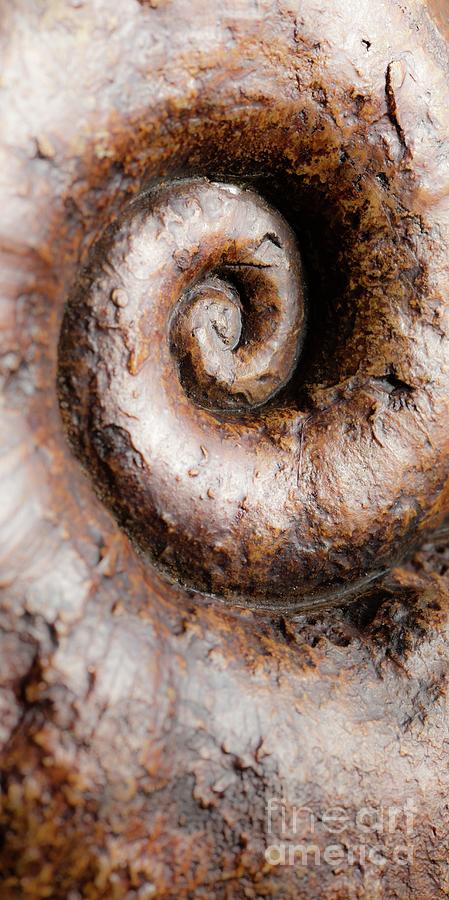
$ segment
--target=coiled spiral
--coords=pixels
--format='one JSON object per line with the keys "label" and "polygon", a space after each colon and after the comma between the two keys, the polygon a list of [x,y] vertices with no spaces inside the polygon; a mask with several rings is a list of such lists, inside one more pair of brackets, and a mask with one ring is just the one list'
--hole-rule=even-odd
{"label": "coiled spiral", "polygon": [[[63,325],[60,348],[60,380],[62,405],[69,433],[77,452],[93,473],[97,488],[142,551],[183,583],[240,603],[286,607],[323,602],[360,589],[412,544],[418,524],[428,517],[441,492],[440,484],[422,499],[434,476],[422,466],[431,445],[421,423],[427,393],[395,376],[396,367],[379,359],[379,374],[358,374],[335,386],[309,386],[301,401],[301,353],[305,332],[305,277],[293,232],[282,217],[249,187],[194,178],[161,183],[134,200],[94,247],[88,265],[71,296]],[[383,331],[396,332],[405,319],[394,294],[387,306]],[[411,477],[409,456],[411,437],[420,447],[419,463]],[[420,347],[410,355],[409,368],[423,366]],[[293,376],[294,390],[283,396],[282,390]],[[435,421],[435,438],[441,442],[441,425]]]}
{"label": "coiled spiral", "polygon": [[[447,548],[424,549],[349,610],[326,608],[358,595],[381,572],[433,531],[449,510],[449,229],[447,0],[327,0],[241,0],[228,4],[189,0],[9,0],[1,5],[0,260],[0,862],[3,896],[26,898],[276,897],[428,896],[447,892],[447,733],[443,711],[447,685]],[[303,832],[315,821],[314,845],[323,865],[296,866],[298,845],[281,843],[296,865],[277,865],[277,841],[291,820]],[[331,799],[344,807],[342,853],[331,856],[325,817]],[[298,816],[297,797],[307,797],[307,816]],[[287,618],[321,604],[322,614]]]}

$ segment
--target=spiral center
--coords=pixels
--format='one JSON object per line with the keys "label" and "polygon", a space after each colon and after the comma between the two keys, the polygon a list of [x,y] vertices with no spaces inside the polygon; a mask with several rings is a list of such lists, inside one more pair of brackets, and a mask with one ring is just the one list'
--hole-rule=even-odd
{"label": "spiral center", "polygon": [[192,335],[198,340],[206,336],[210,327],[212,330],[212,338],[216,337],[222,346],[222,351],[232,351],[236,349],[240,341],[242,330],[242,310],[239,296],[236,290],[221,280],[208,281],[196,288],[190,299],[190,315],[187,314],[187,320],[191,319],[192,327]]}
{"label": "spiral center", "polygon": [[242,328],[241,316],[238,309],[234,305],[230,306],[224,306],[214,300],[208,307],[208,311],[212,327],[224,346],[223,349],[232,350],[236,349],[240,340]]}
{"label": "spiral center", "polygon": [[[172,194],[171,201],[179,222],[173,259],[187,253],[192,264],[190,272],[181,266],[182,275],[177,274],[173,295],[180,297],[172,312],[169,331],[170,350],[184,391],[195,404],[213,410],[247,411],[268,402],[289,380],[296,365],[304,336],[305,315],[302,268],[293,233],[285,221],[260,198],[251,191],[224,184],[208,185],[193,181],[183,185],[184,197]],[[209,228],[205,232],[204,221],[197,214],[201,207]]]}

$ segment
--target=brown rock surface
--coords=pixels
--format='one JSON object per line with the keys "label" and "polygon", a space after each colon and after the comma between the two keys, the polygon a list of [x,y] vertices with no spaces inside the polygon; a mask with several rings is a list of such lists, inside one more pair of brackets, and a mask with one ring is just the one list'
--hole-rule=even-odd
{"label": "brown rock surface", "polygon": [[[243,1],[216,8],[209,2],[113,0],[3,0],[0,4],[0,586],[0,868],[4,898],[260,898],[444,897],[448,894],[448,564],[447,536],[449,440],[448,289],[449,228],[447,7],[441,3]],[[230,185],[284,216],[297,237],[309,313],[296,371],[286,386],[290,362],[266,408],[250,379],[250,410],[231,409],[210,374],[176,388],[184,412],[213,424],[184,483],[208,498],[192,507],[191,494],[165,532],[145,540],[146,506],[121,476],[139,467],[140,448],[115,437],[95,443],[92,417],[72,424],[92,361],[87,339],[76,362],[69,328],[58,364],[58,342],[68,297],[74,335],[88,328],[79,288],[94,270],[96,240],[121,240],[130,202],[147,189],[170,190],[178,177]],[[270,865],[264,851],[283,837],[281,819],[309,809],[286,843],[343,847],[343,858],[318,864]],[[220,429],[234,430],[233,459],[237,486],[250,449],[266,464],[263,486],[250,497],[218,483]],[[205,282],[218,331],[247,311],[245,290],[259,303],[251,281],[222,286],[214,265]],[[126,319],[126,290],[110,282],[101,342]],[[173,333],[165,320],[151,348],[155,357],[166,340],[198,362],[181,318]],[[213,542],[219,509],[227,510],[220,559]],[[240,436],[247,416],[259,424],[261,444]],[[325,823],[335,806],[346,819],[342,833],[332,833]],[[85,469],[69,447],[57,398],[58,365],[63,415]],[[195,257],[179,254],[172,261],[181,283]],[[166,488],[154,506],[162,520],[175,493]],[[384,574],[358,595],[354,586],[381,568]],[[191,472],[214,466],[214,484]],[[140,370],[130,348],[122,371]],[[299,330],[302,304],[287,319]],[[181,419],[179,434],[190,435],[192,419]],[[348,589],[356,603],[335,609]],[[310,612],[310,596],[325,602],[323,610]],[[105,481],[96,459],[119,480]],[[221,420],[207,405],[226,407]],[[106,391],[98,378],[101,409]]]}

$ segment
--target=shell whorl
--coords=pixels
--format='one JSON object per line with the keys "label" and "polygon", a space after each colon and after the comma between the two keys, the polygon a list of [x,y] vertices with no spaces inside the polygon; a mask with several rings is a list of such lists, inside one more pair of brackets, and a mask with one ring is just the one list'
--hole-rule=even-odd
{"label": "shell whorl", "polygon": [[[159,184],[134,200],[94,246],[90,258],[69,299],[60,341],[60,388],[64,418],[74,447],[93,476],[98,491],[142,552],[184,584],[231,601],[264,608],[291,609],[334,602],[369,583],[412,542],[416,523],[427,514],[409,494],[406,458],[411,433],[422,443],[419,421],[425,397],[412,386],[388,376],[391,369],[379,360],[380,375],[357,375],[334,387],[308,384],[305,403],[298,393],[306,319],[304,272],[294,232],[280,214],[255,192],[244,186],[193,178]],[[384,330],[397,327],[402,315],[393,298]],[[411,366],[420,364],[420,350],[410,356]],[[418,492],[424,479],[415,471]],[[376,440],[376,427],[385,437]]]}

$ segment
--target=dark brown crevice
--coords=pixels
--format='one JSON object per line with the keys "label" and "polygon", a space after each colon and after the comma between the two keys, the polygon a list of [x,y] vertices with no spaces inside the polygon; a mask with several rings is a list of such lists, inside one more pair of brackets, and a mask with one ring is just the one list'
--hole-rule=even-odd
{"label": "dark brown crevice", "polygon": [[407,148],[405,134],[399,118],[396,98],[395,93],[394,82],[393,67],[398,61],[393,60],[388,66],[386,71],[385,90],[388,113],[391,121],[397,133],[398,138],[405,151]]}
{"label": "dark brown crevice", "polygon": [[382,376],[377,376],[373,379],[379,384],[385,387],[389,394],[390,393],[394,392],[398,394],[414,394],[415,388],[397,377],[394,373],[394,367],[390,367],[390,371]]}

